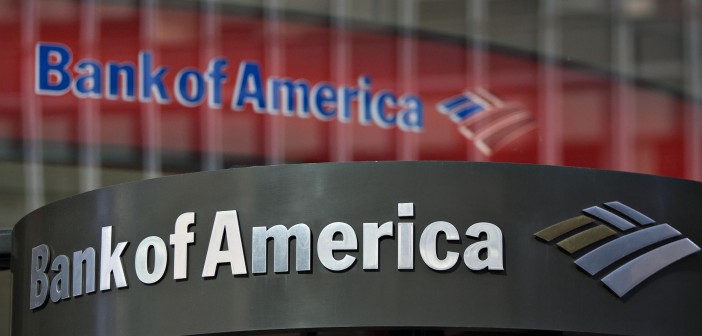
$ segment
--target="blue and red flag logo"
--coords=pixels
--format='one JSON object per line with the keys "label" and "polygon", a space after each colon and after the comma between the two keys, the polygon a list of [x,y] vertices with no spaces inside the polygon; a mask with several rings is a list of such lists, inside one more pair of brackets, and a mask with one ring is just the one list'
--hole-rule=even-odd
{"label": "blue and red flag logo", "polygon": [[525,110],[521,105],[515,102],[505,102],[484,88],[477,88],[446,99],[438,103],[436,107],[439,112],[447,116],[452,122],[456,123],[461,134],[474,143],[476,147],[483,155],[490,156],[495,151],[536,128],[535,123],[530,113]]}

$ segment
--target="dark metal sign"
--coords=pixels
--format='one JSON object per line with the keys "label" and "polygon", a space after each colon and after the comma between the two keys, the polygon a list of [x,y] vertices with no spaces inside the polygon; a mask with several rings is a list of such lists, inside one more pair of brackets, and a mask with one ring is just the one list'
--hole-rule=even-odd
{"label": "dark metal sign", "polygon": [[[12,249],[14,335],[57,334],[199,334],[268,330],[352,327],[418,327],[484,329],[545,330],[624,334],[700,334],[702,326],[693,309],[702,299],[702,258],[695,243],[702,241],[702,216],[693,206],[702,202],[702,183],[642,175],[556,167],[478,163],[385,163],[318,164],[251,168],[183,175],[120,185],[91,192],[50,204],[28,215],[14,228]],[[600,278],[616,295],[597,285]]]}

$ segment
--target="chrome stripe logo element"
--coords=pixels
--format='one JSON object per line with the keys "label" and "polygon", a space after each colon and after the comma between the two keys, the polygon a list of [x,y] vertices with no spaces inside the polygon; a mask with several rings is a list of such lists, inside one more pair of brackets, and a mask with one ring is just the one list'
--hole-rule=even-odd
{"label": "chrome stripe logo element", "polygon": [[[593,277],[611,270],[601,278],[602,282],[621,298],[642,282],[662,269],[679,260],[701,250],[698,246],[668,224],[657,224],[654,220],[638,211],[620,202],[606,202],[603,207],[595,206],[582,210],[583,214],[560,222],[535,233],[535,236],[549,243],[554,243],[571,255],[587,249],[580,257],[575,260],[575,264]],[[612,235],[617,237],[606,242]]]}
{"label": "chrome stripe logo element", "polygon": [[451,121],[457,124],[460,133],[473,143],[484,155],[490,155],[496,150],[530,131],[535,130],[535,123],[531,116],[520,104],[512,102],[506,103],[488,91],[482,88],[475,89],[446,99],[438,103],[436,107],[439,112],[448,116]]}

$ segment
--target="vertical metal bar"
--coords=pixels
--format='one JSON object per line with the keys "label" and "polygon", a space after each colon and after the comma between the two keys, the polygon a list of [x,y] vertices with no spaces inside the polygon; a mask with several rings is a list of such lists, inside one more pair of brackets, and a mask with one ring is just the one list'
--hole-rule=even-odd
{"label": "vertical metal bar", "polygon": [[471,0],[466,16],[470,23],[473,36],[473,49],[474,53],[471,58],[471,72],[473,73],[472,84],[476,86],[487,87],[489,84],[489,79],[487,73],[488,60],[485,54],[485,43],[487,31],[488,17],[488,4],[483,0]]}
{"label": "vertical metal bar", "polygon": [[636,149],[635,136],[635,121],[634,116],[635,102],[629,79],[634,77],[635,72],[633,60],[634,43],[632,25],[627,16],[624,0],[613,2],[614,10],[614,32],[612,50],[614,54],[614,69],[618,74],[617,82],[613,88],[613,100],[611,133],[612,137],[612,160],[613,168],[617,170],[630,171],[635,170],[635,153]]}
{"label": "vertical metal bar", "polygon": [[369,12],[371,19],[372,17],[373,22],[379,23],[383,21],[385,19],[384,12],[384,2],[382,1],[374,1],[371,3],[372,9],[370,14]]}
{"label": "vertical metal bar", "polygon": [[[348,85],[351,77],[351,61],[350,57],[351,47],[348,35],[347,21],[346,17],[349,7],[349,1],[345,0],[334,0],[331,4],[331,15],[333,22],[333,35],[331,48],[332,66],[331,72],[332,82],[339,86],[344,85]],[[331,138],[330,155],[331,161],[351,161],[353,158],[352,148],[353,140],[353,133],[350,125],[341,121],[341,116],[338,115],[336,121],[332,122],[331,127]]]}
{"label": "vertical metal bar", "polygon": [[[487,88],[490,86],[488,73],[489,61],[485,44],[488,32],[488,14],[489,4],[484,0],[471,0],[467,8],[466,19],[470,22],[470,26],[473,36],[473,45],[472,49],[469,73],[473,73],[473,78],[468,80],[468,83],[472,84],[473,88]],[[471,161],[487,161],[490,159],[482,153],[476,146],[469,144],[467,152],[467,160]]]}
{"label": "vertical metal bar", "polygon": [[[415,93],[418,87],[417,82],[417,48],[414,34],[414,30],[419,19],[419,4],[417,0],[407,0],[401,2],[399,6],[400,16],[400,26],[402,30],[398,48],[398,70],[397,81],[399,84],[398,90],[403,93]],[[418,135],[413,132],[407,132],[397,129],[396,134],[396,159],[405,161],[410,160],[417,160],[419,157]]]}
{"label": "vertical metal bar", "polygon": [[685,4],[685,35],[686,41],[682,44],[686,47],[685,55],[687,68],[686,73],[686,82],[687,90],[691,98],[689,102],[689,108],[686,112],[686,124],[687,126],[685,140],[686,154],[686,174],[687,178],[695,180],[702,181],[702,106],[699,106],[702,102],[702,56],[700,26],[700,12],[701,8],[699,0],[687,0]]}
{"label": "vertical metal bar", "polygon": [[[79,154],[80,176],[80,190],[83,192],[95,189],[100,186],[100,162],[99,141],[100,121],[99,123],[100,109],[99,100],[90,98],[80,100],[78,108],[79,117],[80,149]],[[97,59],[98,53],[97,45],[99,41],[100,29],[100,21],[98,5],[95,0],[87,0],[81,3],[80,16],[80,48],[84,57]]]}
{"label": "vertical metal bar", "polygon": [[[264,41],[265,63],[265,67],[269,75],[279,77],[284,74],[284,59],[285,61],[283,34],[281,27],[282,23],[282,13],[284,2],[280,0],[266,0],[264,12],[265,18],[264,29],[265,43]],[[284,144],[285,132],[282,113],[280,112],[276,114],[266,114],[264,118],[265,120],[264,130],[265,156],[266,164],[272,165],[277,164],[284,163],[285,159],[285,151]]]}
{"label": "vertical metal bar", "polygon": [[540,34],[539,39],[543,61],[540,65],[540,75],[542,79],[539,84],[539,99],[542,112],[539,118],[538,134],[541,141],[539,147],[539,164],[558,165],[562,164],[562,113],[561,109],[562,103],[562,85],[556,62],[560,48],[560,40],[559,7],[556,0],[541,0],[540,5]]}
{"label": "vertical metal bar", "polygon": [[[221,109],[211,108],[205,103],[200,109],[201,115],[201,138],[203,158],[201,164],[201,170],[216,170],[223,168],[222,148]],[[201,2],[200,39],[202,46],[200,50],[201,68],[206,69],[210,60],[218,56],[221,52],[220,40],[221,36],[221,24],[217,14],[220,2],[216,0],[207,0]]]}
{"label": "vertical metal bar", "polygon": [[42,114],[41,99],[34,94],[34,50],[40,24],[38,4],[36,0],[26,0],[21,2],[22,10],[21,30],[22,38],[22,73],[21,100],[24,143],[23,141],[25,185],[26,204],[27,212],[32,211],[43,205],[45,201],[44,192],[42,130]]}
{"label": "vertical metal bar", "polygon": [[[144,170],[144,178],[150,178],[158,177],[162,174],[161,145],[160,105],[153,98],[150,102],[146,102],[141,104],[142,129]],[[140,42],[142,50],[154,52],[154,64],[159,64],[159,54],[155,49],[157,46],[154,40],[156,35],[157,13],[157,4],[158,0],[144,0],[141,6],[140,27]],[[146,69],[143,71],[151,71],[151,69]]]}

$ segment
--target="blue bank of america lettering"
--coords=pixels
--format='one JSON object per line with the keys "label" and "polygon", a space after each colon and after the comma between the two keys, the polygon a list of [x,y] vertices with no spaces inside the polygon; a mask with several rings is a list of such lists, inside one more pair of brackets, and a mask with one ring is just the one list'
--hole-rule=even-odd
{"label": "blue bank of america lettering", "polygon": [[[229,267],[232,275],[248,275],[247,260],[252,274],[268,274],[267,253],[270,240],[273,245],[273,273],[289,273],[289,257],[290,243],[295,245],[295,268],[298,273],[311,274],[312,232],[308,225],[300,223],[288,227],[281,225],[252,227],[250,259],[245,257],[240,221],[237,210],[216,212],[205,257],[199,264],[202,278],[218,277],[218,267]],[[101,228],[101,242],[99,253],[92,247],[51,258],[51,248],[44,243],[34,247],[31,254],[29,305],[31,310],[41,308],[49,298],[55,303],[95,292],[98,282],[100,291],[110,291],[113,280],[117,288],[128,288],[122,257],[130,241],[122,241],[113,246],[113,226],[106,226]],[[398,222],[362,223],[362,270],[379,270],[379,243],[388,244],[394,239],[397,250],[397,270],[414,270],[415,254],[414,223],[409,221],[414,217],[414,203],[399,203],[397,208]],[[474,241],[463,250],[462,260],[466,267],[473,271],[504,271],[503,235],[499,227],[492,223],[480,222],[468,226],[464,234]],[[317,235],[316,253],[319,261],[328,271],[339,272],[352,268],[357,258],[353,253],[359,246],[356,231],[347,223],[338,221],[327,224]],[[452,269],[459,263],[461,253],[436,247],[439,239],[454,242],[461,241],[458,229],[451,222],[435,221],[423,228],[418,245],[421,259],[432,270],[441,272]],[[133,267],[139,281],[145,284],[155,284],[164,278],[169,260],[169,250],[164,240],[157,236],[149,236],[139,243],[134,254]],[[195,244],[195,232],[189,231],[196,222],[194,212],[186,212],[177,217],[169,242],[172,247],[173,280],[188,280],[189,247]]]}
{"label": "blue bank of america lettering", "polygon": [[[222,109],[224,99],[223,85],[230,79],[227,69],[230,63],[227,58],[218,57],[210,59],[206,72],[193,67],[180,68],[172,83],[173,92],[169,92],[166,77],[170,70],[168,66],[155,64],[152,51],[139,51],[137,66],[129,62],[109,61],[103,65],[97,60],[86,58],[73,61],[72,51],[66,45],[55,43],[37,43],[35,53],[35,92],[40,95],[60,96],[70,93],[79,98],[87,98],[129,101],[154,102],[161,104],[171,104],[174,100],[183,106],[194,107],[206,103],[209,108]],[[264,81],[259,64],[252,61],[243,61],[239,63],[231,99],[230,110],[241,111],[248,105],[258,113],[304,118],[313,117],[322,121],[338,120],[348,124],[355,119],[360,125],[374,125],[387,129],[397,127],[402,131],[419,132],[423,130],[423,102],[418,96],[411,94],[398,95],[388,90],[373,92],[371,88],[372,78],[364,75],[357,78],[357,86],[335,86],[327,82],[311,83],[305,79],[269,77]]]}

